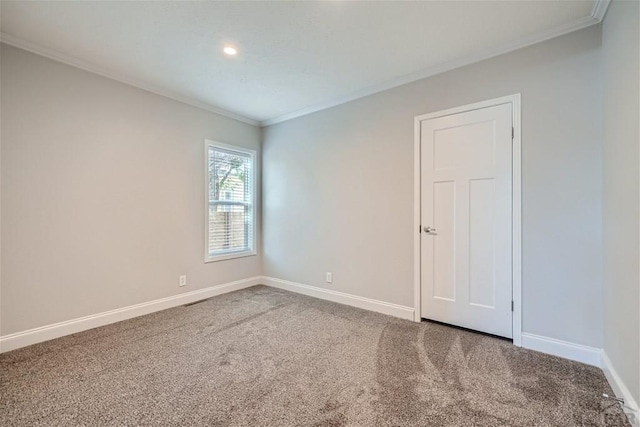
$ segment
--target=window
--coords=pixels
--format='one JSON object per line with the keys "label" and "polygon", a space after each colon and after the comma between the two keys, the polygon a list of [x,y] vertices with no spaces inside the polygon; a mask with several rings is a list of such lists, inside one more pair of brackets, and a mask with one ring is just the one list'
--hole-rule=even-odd
{"label": "window", "polygon": [[255,151],[206,140],[205,145],[206,173],[206,235],[205,262],[215,261],[251,255],[255,255]]}

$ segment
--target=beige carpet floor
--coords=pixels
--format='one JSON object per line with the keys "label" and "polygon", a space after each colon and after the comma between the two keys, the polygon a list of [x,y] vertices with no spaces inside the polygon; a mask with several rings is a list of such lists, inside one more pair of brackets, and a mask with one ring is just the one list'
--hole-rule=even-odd
{"label": "beige carpet floor", "polygon": [[415,323],[262,286],[256,287],[107,326],[0,355],[0,426],[12,426],[402,426],[627,426],[619,405],[600,398],[603,392],[612,393],[600,369],[515,347],[506,341],[433,323]]}

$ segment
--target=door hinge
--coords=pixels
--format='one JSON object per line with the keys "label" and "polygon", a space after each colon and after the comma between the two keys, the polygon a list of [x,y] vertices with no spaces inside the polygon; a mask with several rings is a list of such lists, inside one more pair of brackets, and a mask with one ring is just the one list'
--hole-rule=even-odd
{"label": "door hinge", "polygon": [[511,304],[511,310],[513,313],[514,309],[514,302],[512,299]]}
{"label": "door hinge", "polygon": [[512,128],[512,140],[514,140],[515,134],[515,130],[513,126]]}
{"label": "door hinge", "polygon": [[422,226],[420,224],[418,227],[418,234],[422,234],[421,233]]}

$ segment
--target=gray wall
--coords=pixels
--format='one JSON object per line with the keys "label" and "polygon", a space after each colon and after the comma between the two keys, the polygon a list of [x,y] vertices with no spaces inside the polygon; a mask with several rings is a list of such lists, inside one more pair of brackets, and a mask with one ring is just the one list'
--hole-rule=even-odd
{"label": "gray wall", "polygon": [[[515,93],[522,93],[523,194],[523,331],[596,347],[602,346],[602,261],[601,210],[602,182],[600,25],[569,35],[270,127],[264,131],[263,150],[264,166],[264,272],[270,276],[413,307],[413,116]],[[333,271],[333,285],[324,284],[325,271]]]}
{"label": "gray wall", "polygon": [[604,232],[604,349],[616,370],[636,400],[640,402],[640,284],[639,265],[640,174],[639,85],[640,72],[639,41],[639,3],[614,1],[610,6],[603,24],[604,124],[604,168],[603,226]]}
{"label": "gray wall", "polygon": [[[7,46],[2,44],[1,59],[2,156],[1,173],[2,211],[1,294],[2,335],[173,295],[261,274],[262,260],[256,256],[204,265],[204,138],[260,149],[260,132],[258,128],[174,101]],[[187,273],[189,284],[184,288],[178,288],[178,276]]]}

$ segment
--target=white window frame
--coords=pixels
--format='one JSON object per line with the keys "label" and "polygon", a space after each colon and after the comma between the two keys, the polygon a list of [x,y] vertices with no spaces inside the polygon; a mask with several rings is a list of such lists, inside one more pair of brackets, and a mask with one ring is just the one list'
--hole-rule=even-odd
{"label": "white window frame", "polygon": [[[246,148],[210,140],[205,140],[204,147],[204,192],[205,196],[204,205],[205,214],[204,231],[204,262],[206,263],[257,255],[256,247],[257,243],[256,239],[257,233],[257,181],[258,169],[256,161],[256,151]],[[209,206],[210,202],[209,197],[209,168],[208,161],[210,148],[218,148],[226,151],[230,151],[245,155],[249,155],[252,165],[252,175],[251,214],[252,224],[251,249],[244,250],[217,255],[209,256]]]}

